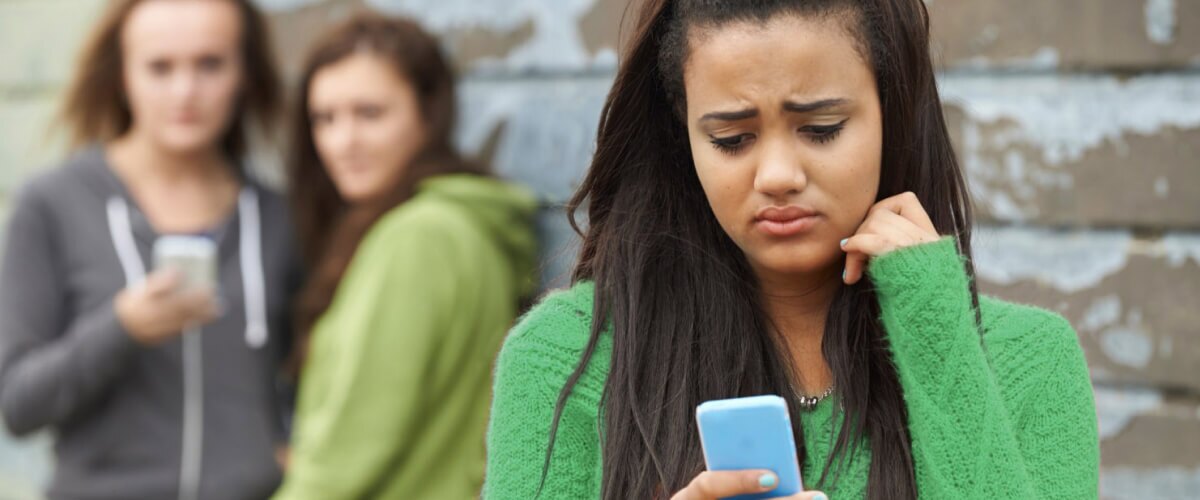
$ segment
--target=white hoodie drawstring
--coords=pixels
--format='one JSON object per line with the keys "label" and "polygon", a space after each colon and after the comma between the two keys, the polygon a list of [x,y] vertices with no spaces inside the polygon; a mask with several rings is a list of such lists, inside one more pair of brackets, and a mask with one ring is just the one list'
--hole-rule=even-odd
{"label": "white hoodie drawstring", "polygon": [[246,321],[245,340],[251,348],[261,348],[266,342],[268,336],[265,285],[261,246],[261,226],[258,197],[254,190],[246,188],[239,194],[239,241]]}
{"label": "white hoodie drawstring", "polygon": [[[238,203],[239,223],[239,255],[242,275],[246,321],[245,338],[246,344],[255,350],[266,344],[268,333],[266,318],[266,295],[261,246],[261,224],[257,193],[253,189],[245,188],[239,193]],[[184,413],[179,500],[193,500],[198,497],[201,471],[203,428],[203,378],[202,341],[199,327],[185,329],[183,338]],[[106,207],[110,235],[124,274],[127,288],[138,285],[145,280],[146,268],[139,254],[134,237],[127,204],[121,196],[115,196],[108,199]]]}
{"label": "white hoodie drawstring", "polygon": [[[182,334],[183,379],[184,391],[180,476],[178,492],[178,500],[194,500],[198,497],[201,471],[203,428],[203,346],[200,327],[187,327]],[[127,204],[121,196],[113,196],[107,202],[107,213],[110,235],[126,278],[126,287],[138,286],[145,281],[145,266],[140,256],[135,242]]]}
{"label": "white hoodie drawstring", "polygon": [[[257,193],[253,189],[245,188],[240,192],[238,201],[239,223],[239,256],[242,273],[244,309],[246,317],[245,342],[252,348],[260,348],[266,344],[268,334],[265,285],[261,237],[261,220]],[[110,234],[125,276],[127,286],[137,285],[145,279],[146,271],[134,240],[127,204],[123,198],[116,196],[107,200],[107,211]]]}
{"label": "white hoodie drawstring", "polygon": [[144,281],[146,272],[134,240],[127,205],[121,197],[117,196],[109,199],[106,206],[110,236],[125,275],[127,287],[132,287]]}

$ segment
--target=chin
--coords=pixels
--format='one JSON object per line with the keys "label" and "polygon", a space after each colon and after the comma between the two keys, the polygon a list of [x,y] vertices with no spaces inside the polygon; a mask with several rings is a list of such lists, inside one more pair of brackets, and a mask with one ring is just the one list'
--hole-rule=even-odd
{"label": "chin", "polygon": [[338,191],[343,200],[349,204],[358,204],[372,199],[380,194],[374,190],[364,187],[354,186],[340,187],[339,185]]}
{"label": "chin", "polygon": [[794,275],[799,276],[812,274],[822,270],[828,266],[827,264],[823,265],[819,265],[811,262],[795,259],[782,259],[778,260],[773,260],[759,261],[759,266],[775,274],[784,275]]}
{"label": "chin", "polygon": [[772,248],[762,249],[751,257],[754,261],[756,266],[776,274],[787,275],[808,275],[826,270],[837,264],[838,256],[832,253],[822,252],[809,248],[804,248],[808,245],[777,245]]}
{"label": "chin", "polygon": [[188,130],[189,131],[169,132],[159,137],[159,141],[160,146],[169,151],[180,154],[187,154],[203,152],[219,145],[219,138],[212,134]]}

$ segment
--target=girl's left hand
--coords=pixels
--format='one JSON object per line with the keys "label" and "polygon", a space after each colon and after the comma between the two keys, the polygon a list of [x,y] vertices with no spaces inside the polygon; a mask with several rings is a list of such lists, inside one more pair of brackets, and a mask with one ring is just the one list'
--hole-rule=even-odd
{"label": "girl's left hand", "polygon": [[847,254],[843,280],[848,286],[856,283],[862,278],[868,261],[872,257],[877,257],[898,249],[920,244],[938,241],[940,236],[916,195],[910,191],[884,199],[875,204],[869,211],[865,220],[859,227],[854,235],[841,241],[841,247]]}

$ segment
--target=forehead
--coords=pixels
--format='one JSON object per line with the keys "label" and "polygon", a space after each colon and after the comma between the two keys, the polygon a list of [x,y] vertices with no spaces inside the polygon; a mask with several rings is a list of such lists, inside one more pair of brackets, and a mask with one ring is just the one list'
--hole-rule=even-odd
{"label": "forehead", "polygon": [[853,97],[864,92],[874,92],[874,76],[859,47],[859,42],[846,26],[846,21],[840,16],[805,17],[787,14],[775,16],[764,22],[734,22],[714,27],[699,27],[691,29],[689,35],[689,52],[683,68],[684,82],[689,102],[713,98],[747,100],[769,97],[823,98],[836,97]]}
{"label": "forehead", "polygon": [[408,82],[402,78],[389,62],[379,56],[369,53],[355,53],[321,68],[314,73],[309,93],[309,102],[316,105],[337,100],[365,97],[391,97],[410,89]]}
{"label": "forehead", "polygon": [[125,50],[137,53],[186,54],[196,52],[223,51],[233,49],[239,44],[242,21],[238,7],[234,2],[226,0],[146,0],[133,8],[122,29],[122,41]]}

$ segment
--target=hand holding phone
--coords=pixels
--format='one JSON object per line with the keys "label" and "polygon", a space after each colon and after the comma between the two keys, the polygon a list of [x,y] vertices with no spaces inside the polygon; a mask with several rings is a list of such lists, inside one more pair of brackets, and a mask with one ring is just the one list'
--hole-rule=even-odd
{"label": "hand holding phone", "polygon": [[699,474],[685,489],[672,496],[672,500],[712,500],[723,498],[738,500],[752,500],[774,498],[821,500],[826,497],[822,492],[803,492],[800,470],[786,401],[777,396],[758,396],[705,402],[697,408],[697,420],[708,471]]}
{"label": "hand holding phone", "polygon": [[143,282],[121,291],[114,300],[114,309],[123,328],[140,344],[154,345],[178,335],[186,328],[205,324],[217,318],[220,313],[215,295],[216,273],[216,244],[207,238],[168,236],[157,240],[154,249],[155,270]]}

